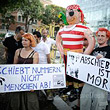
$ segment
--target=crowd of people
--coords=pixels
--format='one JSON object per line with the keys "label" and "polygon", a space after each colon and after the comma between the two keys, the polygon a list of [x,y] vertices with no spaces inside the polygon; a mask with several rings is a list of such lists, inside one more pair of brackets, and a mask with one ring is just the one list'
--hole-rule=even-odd
{"label": "crowd of people", "polygon": [[[5,48],[5,55],[7,60],[7,64],[49,64],[51,63],[50,54],[52,44],[56,44],[59,51],[60,51],[61,55],[61,56],[64,60],[65,65],[65,69],[66,71],[67,56],[67,52],[69,51],[87,54],[94,56],[98,59],[102,58],[106,58],[110,59],[110,47],[108,43],[110,36],[110,32],[108,29],[104,28],[99,28],[96,33],[96,40],[98,44],[99,45],[95,48],[96,43],[93,35],[90,29],[85,26],[79,25],[72,25],[74,21],[70,22],[68,18],[67,20],[70,25],[67,26],[59,30],[56,37],[56,41],[52,39],[47,37],[48,33],[48,30],[44,29],[43,29],[41,33],[39,31],[35,31],[32,33],[25,33],[22,27],[20,26],[16,27],[15,32],[15,36],[13,36],[6,38],[3,42],[3,44]],[[106,110],[107,104],[108,106],[108,110],[110,110],[109,106],[110,106],[109,96],[108,92],[105,91],[91,85],[85,83],[79,80],[77,80],[71,77],[66,74],[67,88],[61,89],[61,91],[58,91],[60,95],[62,94],[66,94],[70,91],[69,101],[73,101],[78,98],[78,102],[77,106],[73,107],[73,110]],[[9,93],[5,93],[3,96],[5,102],[5,106],[0,104],[1,110],[39,110],[40,108],[39,109],[38,91],[36,90],[29,90],[31,91],[17,92]],[[80,8],[76,4],[75,8],[74,6],[67,7],[67,16],[73,16],[73,14],[76,14],[80,12],[82,14],[77,16],[83,16],[83,14]],[[47,97],[47,100],[53,100],[53,90],[46,90],[42,91],[45,92]],[[83,17],[77,18],[77,22],[82,21],[83,23]],[[71,39],[72,39],[74,43],[71,43]],[[77,7],[79,11],[77,13]],[[72,38],[73,35],[76,38]],[[5,107],[3,109],[1,106]],[[77,31],[77,34],[74,32]],[[84,38],[81,37],[84,36]],[[75,10],[74,12],[72,11]],[[82,33],[83,30],[83,35]]]}
{"label": "crowd of people", "polygon": [[[6,38],[3,42],[3,44],[5,48],[5,56],[7,60],[6,64],[47,64],[51,63],[50,54],[51,45],[56,43],[56,41],[50,38],[49,39],[47,38],[48,32],[45,28],[42,32],[42,36],[41,33],[39,31],[35,31],[32,33],[25,33],[23,28],[21,26],[17,26],[15,30],[15,36],[12,35],[12,36]],[[0,104],[0,109],[3,110],[39,110],[38,92],[33,90],[29,90],[31,91],[19,92],[17,92],[7,93],[1,96],[3,97],[0,98],[5,99],[2,101],[4,102]],[[50,90],[48,93],[48,89],[47,91],[43,91],[46,92],[47,97],[48,99],[48,95],[52,92]],[[4,104],[6,105],[3,105]]]}
{"label": "crowd of people", "polygon": [[[42,36],[41,33],[39,31],[35,31],[31,34],[29,33],[25,33],[21,26],[18,26],[15,31],[15,36],[13,36],[6,38],[3,42],[4,47],[5,45],[5,51],[7,60],[7,64],[47,64],[51,63],[50,55],[51,45],[56,43],[52,38],[52,43],[50,39],[46,41],[48,33],[48,31],[44,29],[42,32]],[[70,101],[73,101],[80,98],[80,103],[78,103],[78,106],[80,106],[80,110],[102,110],[102,106],[104,110],[108,104],[107,105],[107,101],[108,93],[107,92],[96,87],[92,86],[88,84],[85,84],[82,81],[83,84],[80,89],[81,89],[80,91],[76,91],[72,89],[73,87],[72,85],[66,86],[69,87],[58,92],[61,93],[66,94],[66,93],[71,91],[71,95],[69,96],[76,96],[74,97],[70,97]],[[31,90],[32,91],[19,92],[11,93],[7,93],[4,95],[7,100],[5,101],[7,102],[5,108],[2,110],[32,110],[39,110],[39,104],[38,100],[37,91]],[[101,57],[109,58],[110,60],[110,46],[108,45],[108,41],[110,36],[110,32],[107,29],[103,28],[99,28],[99,29],[96,33],[96,37],[98,45],[98,47],[93,50],[91,54],[92,55],[96,56],[98,58],[103,58]],[[84,39],[84,51],[86,47],[87,49],[88,43],[87,39]],[[49,94],[52,94],[52,90],[46,90],[47,97],[47,99]],[[75,93],[80,93],[78,94],[82,96],[75,95],[77,94]],[[53,95],[50,97],[52,98],[54,96]],[[79,109],[79,107],[75,108],[78,109]],[[100,107],[101,109],[98,108]]]}

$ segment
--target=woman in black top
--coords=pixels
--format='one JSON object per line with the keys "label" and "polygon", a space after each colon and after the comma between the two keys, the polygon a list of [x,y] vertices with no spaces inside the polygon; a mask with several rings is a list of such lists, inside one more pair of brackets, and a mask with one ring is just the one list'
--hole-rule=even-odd
{"label": "woman in black top", "polygon": [[[18,92],[11,93],[10,100],[10,108],[7,109],[11,110],[39,110],[39,105],[36,91],[32,90],[28,91]],[[36,42],[33,36],[33,35],[26,33],[28,34],[23,35],[22,42],[23,48],[17,49],[19,50],[16,50],[14,58],[14,64],[38,64],[38,53],[33,50],[33,49],[31,48],[36,46]]]}

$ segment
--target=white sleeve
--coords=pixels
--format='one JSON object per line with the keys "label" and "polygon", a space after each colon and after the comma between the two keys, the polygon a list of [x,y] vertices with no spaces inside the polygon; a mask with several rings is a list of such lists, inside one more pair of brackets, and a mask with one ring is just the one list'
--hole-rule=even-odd
{"label": "white sleeve", "polygon": [[36,51],[36,47],[31,47],[32,49]]}
{"label": "white sleeve", "polygon": [[51,38],[51,44],[56,44],[56,41],[55,40]]}
{"label": "white sleeve", "polygon": [[45,43],[44,47],[44,51],[46,55],[49,54],[50,54],[50,49],[46,43]]}

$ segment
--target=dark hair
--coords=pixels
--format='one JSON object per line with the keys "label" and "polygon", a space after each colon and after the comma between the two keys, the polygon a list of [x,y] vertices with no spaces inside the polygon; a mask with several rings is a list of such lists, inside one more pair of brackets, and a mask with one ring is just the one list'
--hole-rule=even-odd
{"label": "dark hair", "polygon": [[17,26],[15,32],[15,33],[19,33],[22,29],[24,32],[24,30],[21,26]]}
{"label": "dark hair", "polygon": [[43,31],[47,31],[47,34],[50,32],[46,29],[42,29],[42,34],[43,32]]}
{"label": "dark hair", "polygon": [[39,31],[35,31],[34,30],[33,35],[35,35],[39,38],[41,38],[41,33]]}

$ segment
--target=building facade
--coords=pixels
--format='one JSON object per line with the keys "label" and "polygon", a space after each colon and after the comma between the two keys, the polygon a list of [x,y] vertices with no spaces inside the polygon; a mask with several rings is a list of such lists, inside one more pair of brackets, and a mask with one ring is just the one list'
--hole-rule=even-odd
{"label": "building facade", "polygon": [[92,31],[94,31],[94,32],[100,27],[104,27],[110,30],[110,0],[77,0],[77,5],[78,3],[83,11],[85,18],[86,23],[87,21],[87,26],[91,27]]}
{"label": "building facade", "polygon": [[[16,27],[19,25],[23,27],[25,31],[25,22],[22,16],[21,12],[17,11],[13,11],[15,12],[12,12],[12,14],[15,18],[15,23],[10,25],[9,28],[9,32],[14,32]],[[30,23],[28,32],[32,32],[37,29],[35,28],[41,25],[41,21],[39,21],[36,19],[31,23]],[[2,23],[2,18],[0,14],[0,33],[6,33],[7,32],[6,25],[5,27]],[[41,2],[44,6],[44,8],[47,4],[48,5],[52,4],[52,1],[50,0],[40,0]]]}
{"label": "building facade", "polygon": [[52,3],[52,1],[50,0],[40,0],[41,4],[42,2],[45,8],[46,5],[51,5]]}
{"label": "building facade", "polygon": [[[9,27],[9,31],[14,32],[16,27],[19,25],[25,29],[25,23],[23,18],[20,12],[16,11],[12,12],[12,14],[15,18],[15,23],[10,25]],[[6,33],[7,32],[6,25],[5,27],[2,23],[2,19],[0,15],[0,33]]]}

